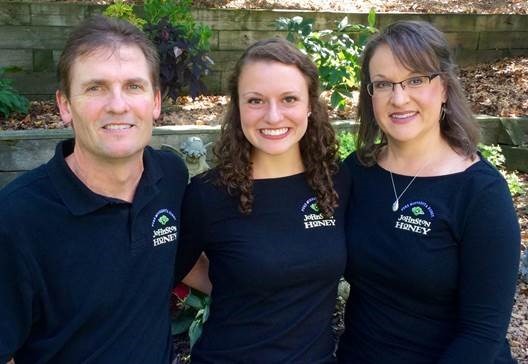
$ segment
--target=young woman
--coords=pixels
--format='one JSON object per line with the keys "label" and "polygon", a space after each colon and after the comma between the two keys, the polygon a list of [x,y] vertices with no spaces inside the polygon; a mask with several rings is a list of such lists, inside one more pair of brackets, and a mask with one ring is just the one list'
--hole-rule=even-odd
{"label": "young woman", "polygon": [[482,364],[515,363],[505,338],[513,302],[520,247],[519,227],[507,185],[501,175],[477,151],[478,130],[455,74],[455,67],[445,37],[427,22],[404,21],[390,25],[367,44],[363,60],[359,111],[360,126],[357,151],[344,162],[351,170],[353,189],[347,221],[348,262],[345,277],[352,285],[346,310],[345,331],[340,340],[338,355],[340,363],[387,364],[449,363]]}
{"label": "young woman", "polygon": [[[177,262],[194,262],[203,250],[210,261],[209,276],[213,285],[211,311],[200,338],[192,349],[192,363],[332,363],[335,344],[331,327],[338,280],[344,271],[346,254],[343,218],[349,188],[345,171],[338,172],[336,139],[326,113],[326,106],[319,101],[318,74],[315,66],[306,56],[285,40],[275,38],[255,43],[248,48],[237,63],[230,84],[231,101],[216,148],[217,166],[209,172],[193,179],[186,194],[182,214],[182,232]],[[177,280],[190,270],[188,265],[177,267]]]}

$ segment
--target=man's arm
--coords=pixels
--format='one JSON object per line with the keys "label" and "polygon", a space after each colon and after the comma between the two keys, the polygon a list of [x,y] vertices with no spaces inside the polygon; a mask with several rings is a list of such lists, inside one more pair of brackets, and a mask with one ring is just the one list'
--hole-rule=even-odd
{"label": "man's arm", "polygon": [[15,243],[6,232],[0,229],[0,362],[6,362],[10,364],[13,359],[13,355],[23,344],[29,334],[33,319],[32,306],[34,291],[31,279],[31,274],[28,267],[27,262]]}

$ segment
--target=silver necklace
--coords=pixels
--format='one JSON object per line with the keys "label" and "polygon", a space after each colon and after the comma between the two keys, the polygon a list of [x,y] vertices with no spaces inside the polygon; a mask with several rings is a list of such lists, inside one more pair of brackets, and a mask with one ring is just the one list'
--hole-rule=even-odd
{"label": "silver necklace", "polygon": [[399,200],[411,185],[419,174],[428,163],[425,163],[417,172],[415,175],[400,194],[398,195],[396,191],[395,184],[393,179],[393,175],[391,171],[389,171],[393,189],[395,200],[392,205],[392,211],[394,212],[398,211],[399,207]]}

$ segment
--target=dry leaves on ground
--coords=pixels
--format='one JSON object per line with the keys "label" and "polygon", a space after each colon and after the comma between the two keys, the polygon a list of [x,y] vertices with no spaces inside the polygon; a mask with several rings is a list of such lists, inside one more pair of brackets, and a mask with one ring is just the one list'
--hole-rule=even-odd
{"label": "dry leaves on ground", "polygon": [[461,77],[473,110],[476,113],[501,116],[515,116],[528,115],[528,57],[524,58],[507,58],[488,65],[483,65],[471,66],[464,68],[461,72]]}
{"label": "dry leaves on ground", "polygon": [[[490,64],[481,64],[461,69],[460,78],[467,92],[472,109],[474,113],[501,116],[528,116],[528,57],[506,58]],[[228,98],[224,96],[203,96],[193,100],[188,97],[182,97],[174,102],[165,102],[161,118],[156,122],[156,126],[167,125],[214,125],[219,123],[226,108]],[[34,128],[51,129],[67,127],[61,120],[56,106],[53,101],[39,101],[31,103],[30,112],[26,115],[13,115],[6,120],[0,118],[0,129],[30,129]],[[328,109],[332,119],[355,119],[357,99],[351,99],[348,106],[342,111]],[[322,95],[327,98],[327,94]]]}

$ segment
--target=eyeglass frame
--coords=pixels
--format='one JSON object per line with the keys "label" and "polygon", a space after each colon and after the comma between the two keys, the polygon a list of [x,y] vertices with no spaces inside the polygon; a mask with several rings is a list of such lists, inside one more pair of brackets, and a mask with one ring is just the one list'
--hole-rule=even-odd
{"label": "eyeglass frame", "polygon": [[[385,80],[381,82],[387,82],[392,84],[391,93],[394,92],[395,86],[399,84],[403,91],[408,86],[403,86],[405,85],[403,84],[412,79],[426,77],[429,81],[428,85],[429,84],[430,84],[432,80],[441,74],[442,73],[432,73],[434,74],[427,75],[423,75],[413,76],[399,82],[393,82]],[[368,95],[369,94],[372,98],[375,94],[373,86],[374,82],[380,82],[380,81],[373,81],[373,82],[369,82],[366,87]],[[414,88],[419,88],[424,85],[419,85],[421,86],[416,87]]]}

